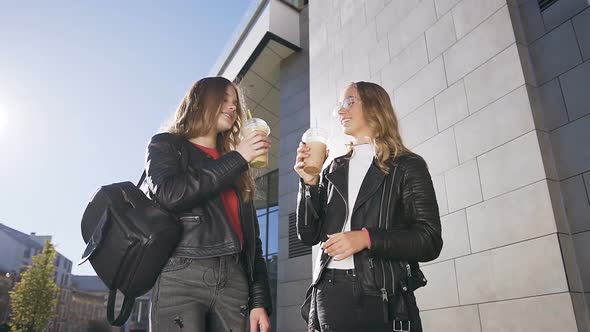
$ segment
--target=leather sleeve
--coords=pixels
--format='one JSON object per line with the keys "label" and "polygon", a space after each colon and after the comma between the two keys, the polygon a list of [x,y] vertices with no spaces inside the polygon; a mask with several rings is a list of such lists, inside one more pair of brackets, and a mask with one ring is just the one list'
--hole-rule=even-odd
{"label": "leather sleeve", "polygon": [[249,294],[249,305],[250,309],[257,308],[265,308],[269,317],[272,313],[273,309],[267,270],[266,262],[263,256],[262,245],[260,238],[259,224],[256,215],[253,204],[251,204],[253,212],[253,222],[255,226],[255,239],[256,237],[255,253],[253,265],[253,281],[250,285]]}
{"label": "leather sleeve", "polygon": [[369,229],[371,244],[370,255],[399,260],[423,262],[434,260],[439,256],[443,243],[441,233],[441,228],[439,212],[431,177],[424,160],[417,156],[408,159],[405,166],[405,170],[401,184],[401,198],[405,217],[409,224],[408,228],[387,231],[382,229],[374,228]]}
{"label": "leather sleeve", "polygon": [[181,159],[180,138],[168,133],[154,135],[149,143],[147,149],[146,162],[147,182],[155,200],[165,209],[176,212],[184,210],[193,206],[200,201],[207,200],[232,184],[240,174],[248,169],[248,163],[238,152],[233,151],[223,155],[216,160],[205,160],[198,168],[191,165],[182,168]]}
{"label": "leather sleeve", "polygon": [[[297,225],[298,238],[305,244],[311,246],[315,245],[321,241],[321,236],[322,224],[324,219],[327,200],[327,181],[325,176],[327,173],[328,167],[323,171],[319,184],[311,186],[306,184],[301,178],[299,181],[299,188],[297,208]],[[306,197],[306,187],[308,188],[310,197]]]}

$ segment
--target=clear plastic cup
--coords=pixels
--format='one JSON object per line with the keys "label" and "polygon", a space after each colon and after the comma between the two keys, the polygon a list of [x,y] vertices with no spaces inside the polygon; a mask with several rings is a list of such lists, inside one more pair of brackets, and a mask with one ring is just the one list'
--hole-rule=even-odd
{"label": "clear plastic cup", "polygon": [[[243,130],[243,135],[247,136],[254,131],[260,131],[265,132],[267,136],[269,135],[271,130],[267,123],[263,119],[257,118],[251,118],[246,121]],[[268,152],[258,156],[251,161],[250,165],[255,168],[263,168],[267,167],[268,163]]]}
{"label": "clear plastic cup", "polygon": [[302,135],[302,140],[310,149],[310,156],[304,159],[304,172],[311,175],[319,175],[322,169],[322,167],[325,161],[328,137],[328,133],[325,129],[317,127],[311,127]]}

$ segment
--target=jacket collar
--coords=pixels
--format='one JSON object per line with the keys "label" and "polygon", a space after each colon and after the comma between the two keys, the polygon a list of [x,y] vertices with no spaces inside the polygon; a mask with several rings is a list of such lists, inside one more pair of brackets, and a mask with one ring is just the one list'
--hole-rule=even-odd
{"label": "jacket collar", "polygon": [[[371,198],[381,185],[386,175],[378,166],[374,158],[373,161],[366,174],[361,185],[354,207],[348,212],[352,215],[363,204]],[[330,167],[331,167],[330,172],[326,175],[327,179],[331,182],[344,197],[348,203],[348,186],[349,164],[352,151],[344,155],[334,159]]]}

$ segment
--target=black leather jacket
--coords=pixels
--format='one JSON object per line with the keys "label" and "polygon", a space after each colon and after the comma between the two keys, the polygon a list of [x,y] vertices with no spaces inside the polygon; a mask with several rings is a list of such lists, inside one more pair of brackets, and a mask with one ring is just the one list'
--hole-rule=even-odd
{"label": "black leather jacket", "polygon": [[[408,288],[412,291],[425,283],[417,263],[431,261],[438,257],[442,248],[441,226],[438,207],[430,175],[425,162],[420,156],[410,153],[400,156],[394,161],[388,163],[390,170],[388,174],[383,173],[374,160],[363,181],[354,207],[348,205],[348,174],[350,153],[335,159],[323,172],[319,184],[315,186],[308,186],[301,181],[298,199],[297,216],[297,229],[300,240],[311,246],[327,240],[327,234],[341,232],[348,213],[352,213],[351,230],[360,230],[364,227],[368,229],[371,241],[371,248],[361,251],[354,255],[355,268],[364,294],[371,295],[379,295],[385,298],[404,287]],[[316,261],[312,286],[317,283],[331,258],[322,251],[320,259]],[[414,278],[419,275],[419,280],[409,281],[408,277]]]}
{"label": "black leather jacket", "polygon": [[261,307],[266,309],[270,316],[272,309],[266,264],[262,255],[262,245],[259,235],[259,226],[253,201],[243,202],[239,190],[235,190],[239,199],[239,212],[244,239],[243,249],[237,235],[232,228],[219,194],[223,190],[232,186],[238,176],[248,169],[248,163],[238,152],[232,151],[215,160],[185,139],[169,133],[161,133],[152,137],[148,145],[146,159],[147,182],[150,196],[164,208],[174,213],[182,224],[183,234],[173,256],[191,258],[208,258],[241,253],[245,270],[249,272],[250,298],[249,303],[251,308]]}

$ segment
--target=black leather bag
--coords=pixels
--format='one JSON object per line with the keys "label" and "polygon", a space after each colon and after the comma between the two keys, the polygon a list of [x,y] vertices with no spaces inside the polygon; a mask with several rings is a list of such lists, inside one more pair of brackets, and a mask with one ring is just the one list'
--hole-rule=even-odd
{"label": "black leather bag", "polygon": [[[175,216],[160,207],[146,196],[139,188],[145,178],[145,171],[137,186],[130,182],[116,183],[100,187],[91,199],[83,215],[81,225],[82,235],[87,245],[79,265],[89,260],[98,276],[110,290],[107,305],[107,319],[113,326],[122,326],[127,320],[132,310],[136,298],[148,292],[154,285],[161,271],[181,238],[181,226]],[[117,289],[125,296],[119,315],[115,319],[114,312]]]}

